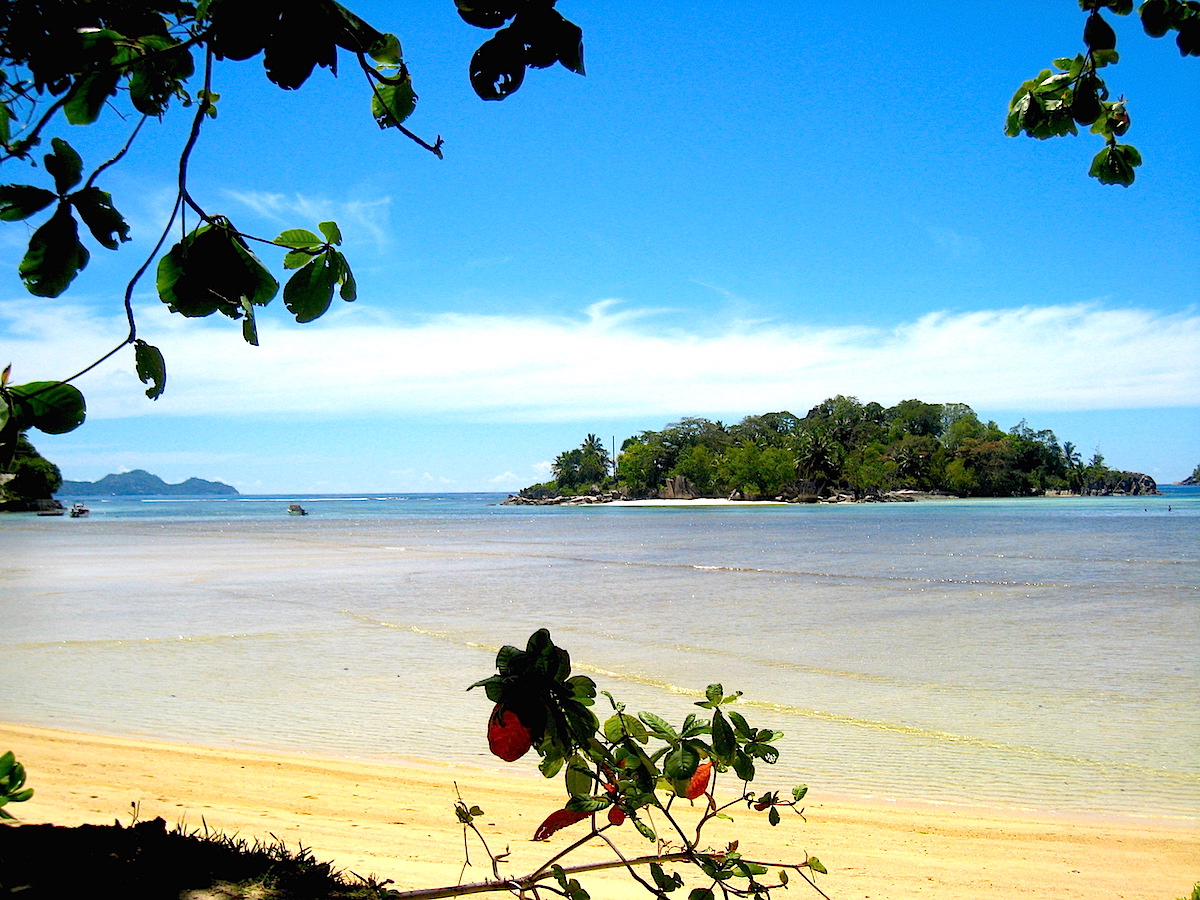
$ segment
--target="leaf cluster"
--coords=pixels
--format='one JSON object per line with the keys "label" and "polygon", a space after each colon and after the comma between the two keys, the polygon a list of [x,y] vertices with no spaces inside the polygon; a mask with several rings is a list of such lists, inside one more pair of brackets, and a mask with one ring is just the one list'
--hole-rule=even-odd
{"label": "leaf cluster", "polygon": [[86,416],[86,404],[82,393],[72,385],[59,382],[35,382],[18,385],[9,385],[11,369],[9,364],[0,375],[0,468],[7,469],[11,464],[18,447],[22,433],[33,427],[50,434],[63,434],[81,425]]}
{"label": "leaf cluster", "polygon": [[559,63],[572,72],[584,75],[582,30],[564,17],[554,8],[556,0],[455,0],[460,16],[470,24],[484,29],[500,29],[474,52],[470,65],[470,81],[477,95],[483,100],[501,100],[520,88],[527,68],[545,68]]}
{"label": "leaf cluster", "polygon": [[[1087,13],[1082,34],[1086,53],[1054,60],[1054,70],[1046,69],[1020,86],[1010,102],[1004,131],[1011,138],[1022,134],[1039,139],[1078,134],[1077,126],[1089,126],[1091,133],[1104,137],[1105,145],[1093,159],[1088,174],[1102,183],[1129,186],[1135,181],[1135,170],[1143,161],[1135,146],[1118,142],[1130,127],[1130,117],[1124,96],[1110,102],[1110,92],[1099,70],[1119,62],[1116,32],[1101,11],[1105,10],[1119,17],[1133,13],[1133,0],[1080,0],[1080,7]],[[1177,31],[1176,43],[1182,55],[1200,55],[1200,3],[1195,0],[1145,0],[1138,10],[1144,30],[1152,37],[1161,37],[1173,30]]]}
{"label": "leaf cluster", "polygon": [[120,242],[129,240],[129,226],[113,205],[111,195],[94,186],[91,179],[81,187],[83,167],[81,156],[64,139],[52,139],[52,152],[44,156],[44,168],[53,177],[54,190],[23,184],[0,185],[0,221],[22,221],[56,204],[51,217],[34,231],[18,270],[27,290],[36,296],[53,298],[62,294],[90,260],[90,253],[79,240],[78,214],[96,241],[108,249],[116,250]]}
{"label": "leaf cluster", "polygon": [[6,751],[0,758],[0,819],[13,819],[13,815],[4,808],[9,803],[25,802],[33,796],[33,789],[25,788],[26,774],[24,766],[16,760],[13,751]]}
{"label": "leaf cluster", "polygon": [[[220,94],[212,88],[215,62],[239,63],[260,57],[267,79],[285,91],[299,89],[318,67],[337,73],[339,52],[352,53],[368,86],[371,116],[381,128],[397,130],[440,158],[442,141],[427,143],[404,127],[418,100],[397,36],[375,28],[336,0],[60,0],[10,0],[0,6],[0,162],[16,159],[35,165],[34,151],[53,122],[82,126],[98,124],[107,106],[118,110],[122,98],[141,116],[123,148],[84,179],[84,162],[67,141],[55,136],[41,161],[50,184],[0,183],[0,220],[14,222],[47,215],[34,229],[18,270],[28,292],[49,299],[63,295],[92,258],[81,236],[81,223],[99,245],[113,251],[130,238],[128,224],[96,179],[128,152],[147,119],[165,117],[174,102],[192,109],[192,126],[179,155],[178,199],[155,249],[129,281],[124,295],[129,334],[118,347],[61,383],[64,387],[126,346],[133,345],[135,370],[153,400],[166,388],[166,362],[160,350],[139,337],[131,298],[137,282],[157,258],[157,290],[169,310],[192,319],[218,313],[240,322],[245,341],[258,344],[256,313],[279,293],[279,282],[249,246],[255,241],[284,249],[283,269],[293,271],[283,288],[284,304],[298,323],[312,322],[329,310],[335,290],[344,301],[355,300],[358,291],[336,222],[319,223],[319,233],[291,227],[272,240],[243,233],[226,217],[204,209],[188,190],[187,167],[205,121],[216,116]],[[485,68],[546,67],[557,61],[582,74],[581,32],[553,9],[553,0],[517,0],[483,6],[457,5],[464,21],[501,31],[475,55]],[[47,383],[6,388],[0,431],[0,465],[10,456],[18,429],[83,422],[82,395]],[[166,238],[178,221],[183,238],[162,253]],[[491,99],[499,99],[519,87],[519,79]],[[472,83],[480,85],[473,62]]]}

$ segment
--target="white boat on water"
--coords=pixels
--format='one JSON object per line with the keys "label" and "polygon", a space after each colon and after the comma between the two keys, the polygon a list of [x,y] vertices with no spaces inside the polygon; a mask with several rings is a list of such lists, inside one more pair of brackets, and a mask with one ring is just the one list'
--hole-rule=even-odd
{"label": "white boat on water", "polygon": [[80,502],[75,502],[70,508],[69,513],[70,517],[75,518],[86,516],[90,514],[90,509]]}
{"label": "white boat on water", "polygon": [[288,508],[288,514],[291,515],[304,516],[309,515],[307,511],[301,504],[290,504]]}

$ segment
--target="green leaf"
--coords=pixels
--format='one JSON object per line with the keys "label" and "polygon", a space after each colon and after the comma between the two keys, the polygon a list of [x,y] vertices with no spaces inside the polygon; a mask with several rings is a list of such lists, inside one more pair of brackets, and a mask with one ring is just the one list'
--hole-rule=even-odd
{"label": "green leaf", "polygon": [[519,89],[525,76],[526,60],[526,48],[524,40],[509,27],[501,30],[477,49],[473,55],[469,67],[469,79],[476,93],[481,99],[499,101]]}
{"label": "green leaf", "polygon": [[713,706],[719,705],[724,697],[723,686],[718,683],[709,685],[706,690],[706,694],[707,702]]}
{"label": "green leaf", "polygon": [[810,856],[807,860],[806,865],[811,869],[822,874],[828,874],[827,870],[817,857]]}
{"label": "green leaf", "polygon": [[342,234],[336,222],[332,221],[318,223],[318,227],[329,243],[336,245],[340,245],[343,239]]}
{"label": "green leaf", "polygon": [[669,779],[676,780],[690,779],[695,772],[700,762],[700,756],[692,743],[685,741],[671,751],[663,760],[663,772]]}
{"label": "green leaf", "polygon": [[16,760],[14,752],[10,750],[0,756],[0,778],[5,778],[16,764]]}
{"label": "green leaf", "polygon": [[589,797],[596,784],[590,768],[577,754],[568,762],[565,778],[565,783],[569,795],[576,797]]}
{"label": "green leaf", "polygon": [[242,322],[242,331],[244,341],[252,346],[259,346],[258,336],[253,304],[243,299],[241,305],[241,311],[243,315]]}
{"label": "green leaf", "polygon": [[[336,261],[340,270],[339,279],[341,283],[340,296],[344,301],[351,302],[357,298],[357,284],[349,265],[342,253],[330,249],[331,258]],[[588,702],[595,697],[595,686],[591,679],[585,676],[577,676],[567,681],[576,689],[576,698],[585,698]],[[585,691],[590,684],[590,694]]]}
{"label": "green leaf", "polygon": [[28,290],[36,296],[56,297],[62,294],[89,261],[90,254],[78,239],[78,227],[67,202],[61,202],[53,216],[33,233],[27,252],[19,265],[18,270]]}
{"label": "green leaf", "polygon": [[86,414],[86,404],[82,393],[71,384],[50,381],[10,386],[8,392],[14,403],[20,428],[34,427],[48,434],[62,434],[74,430],[84,421]]}
{"label": "green leaf", "polygon": [[301,268],[313,260],[313,258],[322,251],[309,251],[295,250],[287,253],[284,258],[283,265],[285,269],[292,270]]}
{"label": "green leaf", "polygon": [[0,185],[0,221],[15,221],[22,220],[46,208],[57,199],[57,195],[49,190],[30,185]]}
{"label": "green leaf", "polygon": [[66,141],[59,138],[54,138],[51,143],[53,150],[43,158],[47,172],[51,174],[55,182],[56,189],[61,196],[78,184],[82,176],[82,161],[79,155]]}
{"label": "green leaf", "polygon": [[612,805],[611,801],[608,797],[589,796],[583,797],[573,796],[565,803],[564,808],[573,812],[584,812],[588,813],[601,811],[606,809]]}
{"label": "green leaf", "polygon": [[777,826],[780,821],[780,814],[777,807],[772,806],[769,811],[768,816],[769,824],[772,826]]}
{"label": "green leaf", "polygon": [[670,893],[683,885],[683,878],[676,873],[668,875],[659,863],[655,862],[650,864],[650,870],[654,881],[659,890],[666,893]]}
{"label": "green leaf", "polygon": [[553,778],[562,768],[564,764],[564,760],[561,755],[550,753],[539,765],[539,770],[546,779]]}
{"label": "green leaf", "polygon": [[156,117],[164,114],[168,109],[171,99],[182,91],[184,82],[194,73],[194,63],[190,50],[168,36],[152,34],[139,37],[130,52],[134,57],[130,62],[128,69],[130,73],[128,81],[130,99],[134,107],[143,114]]}
{"label": "green leaf", "polygon": [[402,63],[402,50],[401,45],[396,35],[389,33],[385,33],[382,40],[367,52],[377,63],[396,65]]}
{"label": "green leaf", "polygon": [[672,742],[678,741],[680,737],[679,733],[665,720],[658,716],[652,713],[643,712],[638,714],[639,719],[647,726],[653,734],[665,740]]}
{"label": "green leaf", "polygon": [[712,722],[712,743],[713,755],[721,765],[730,765],[733,761],[733,756],[737,746],[736,739],[732,728],[720,710],[718,709],[714,711]]}
{"label": "green leaf", "polygon": [[286,307],[295,316],[297,323],[305,323],[317,319],[327,311],[331,303],[337,274],[327,253],[320,253],[291,276],[283,290],[283,297]]}
{"label": "green leaf", "polygon": [[653,829],[639,816],[632,819],[636,830],[645,838],[650,841],[657,841],[657,836]]}
{"label": "green leaf", "polygon": [[739,713],[731,710],[728,714],[738,735],[744,739],[751,739],[754,733],[743,716]]}
{"label": "green leaf", "polygon": [[119,242],[129,241],[129,226],[121,215],[112,205],[112,199],[109,193],[94,187],[88,187],[70,195],[70,201],[96,240],[108,249],[117,249]]}
{"label": "green leaf", "polygon": [[648,741],[648,734],[646,728],[641,722],[629,715],[617,712],[604,723],[603,729],[605,736],[609,741],[616,743],[626,736],[643,744]]}
{"label": "green leaf", "polygon": [[203,317],[218,311],[236,320],[244,314],[243,299],[252,305],[266,305],[278,291],[278,284],[228,222],[217,218],[211,223],[200,226],[172,248],[160,261],[157,272],[157,286],[160,298],[172,311],[188,317]]}
{"label": "green leaf", "polygon": [[323,247],[325,242],[315,234],[305,229],[289,229],[282,232],[272,242],[277,245],[294,249],[302,249]]}
{"label": "green leaf", "polygon": [[740,749],[737,749],[734,754],[733,765],[735,772],[743,781],[748,782],[753,781],[755,776],[755,768],[752,759],[744,752]]}
{"label": "green leaf", "polygon": [[148,398],[155,400],[161,395],[165,389],[166,380],[165,361],[162,353],[157,347],[150,345],[143,340],[139,339],[135,341],[135,365],[137,374],[142,384],[150,384],[145,393]]}
{"label": "green leaf", "polygon": [[120,75],[119,71],[115,68],[93,70],[75,82],[68,100],[64,106],[64,112],[68,122],[73,125],[90,125],[96,121],[109,97],[115,94]]}
{"label": "green leaf", "polygon": [[1094,158],[1088,174],[1096,178],[1103,184],[1117,184],[1127,187],[1135,181],[1134,168],[1142,163],[1140,153],[1131,145],[1111,144],[1102,149]]}
{"label": "green leaf", "polygon": [[381,129],[395,127],[403,123],[415,109],[417,98],[410,79],[405,71],[401,70],[398,74],[392,75],[386,83],[374,82],[372,89],[372,114]]}
{"label": "green leaf", "polygon": [[704,887],[699,887],[693,889],[689,894],[688,900],[714,900],[714,893],[710,888]]}
{"label": "green leaf", "polygon": [[806,795],[809,787],[805,784],[801,784],[793,788],[792,793],[794,800],[799,801],[803,799]]}

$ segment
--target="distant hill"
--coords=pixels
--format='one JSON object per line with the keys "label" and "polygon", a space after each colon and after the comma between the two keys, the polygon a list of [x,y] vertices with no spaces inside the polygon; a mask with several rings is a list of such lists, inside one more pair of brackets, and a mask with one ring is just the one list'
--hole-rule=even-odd
{"label": "distant hill", "polygon": [[69,495],[84,496],[210,495],[238,495],[237,489],[224,483],[192,478],[178,484],[168,484],[160,478],[144,470],[139,470],[107,475],[95,482],[73,481],[63,481],[58,493]]}

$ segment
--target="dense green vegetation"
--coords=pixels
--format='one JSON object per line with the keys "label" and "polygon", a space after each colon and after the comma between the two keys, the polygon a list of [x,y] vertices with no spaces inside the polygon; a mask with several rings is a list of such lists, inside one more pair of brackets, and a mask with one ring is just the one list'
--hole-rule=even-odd
{"label": "dense green vegetation", "polygon": [[0,509],[20,509],[31,508],[32,501],[49,500],[62,484],[61,474],[57,466],[40,455],[23,433],[17,437],[13,458],[9,468],[12,478],[0,483]]}
{"label": "dense green vegetation", "polygon": [[674,495],[798,499],[847,494],[859,499],[897,490],[939,491],[965,496],[1027,496],[1052,491],[1103,493],[1116,489],[1127,474],[1109,469],[1098,451],[1086,464],[1074,444],[1060,441],[1052,430],[1033,430],[1024,420],[1005,432],[993,422],[984,423],[966,404],[938,404],[909,399],[889,408],[840,395],[815,406],[802,418],[785,411],[749,416],[733,426],[702,418],[685,418],[658,431],[646,431],[623,442],[613,474],[601,469],[606,455],[592,436],[579,448],[560,454],[552,467],[556,480],[526,491],[578,493],[592,489],[619,489],[632,497],[650,497],[666,492]]}

